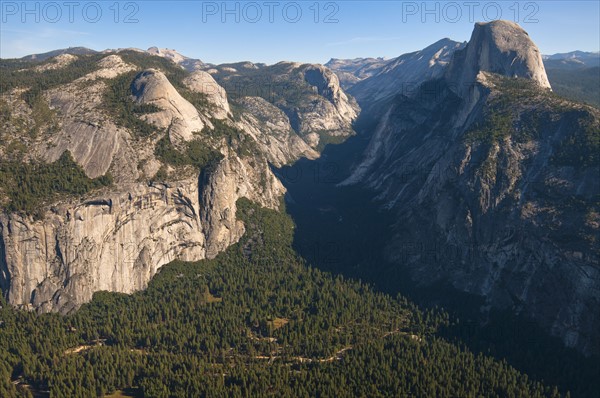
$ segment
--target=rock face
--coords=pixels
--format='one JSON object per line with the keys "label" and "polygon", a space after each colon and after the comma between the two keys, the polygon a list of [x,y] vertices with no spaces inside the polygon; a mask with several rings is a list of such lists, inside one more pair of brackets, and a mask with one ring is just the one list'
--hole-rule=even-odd
{"label": "rock face", "polygon": [[208,123],[208,122],[193,105],[183,98],[171,84],[163,73],[157,70],[150,69],[144,71],[137,76],[132,85],[132,92],[136,102],[140,104],[151,105],[157,106],[161,111],[144,115],[143,119],[162,129],[168,129],[171,141],[175,144],[179,144],[183,141],[190,141],[193,137],[194,132],[201,132]]}
{"label": "rock face", "polygon": [[348,127],[357,116],[357,107],[351,102],[341,88],[337,77],[331,70],[319,65],[311,65],[303,67],[304,80],[316,91],[321,98],[328,101],[319,100],[319,103],[312,102],[310,106],[305,107],[297,114],[299,121],[299,131],[305,133],[317,130],[331,131],[333,135],[346,135]]}
{"label": "rock face", "polygon": [[[27,127],[35,124],[36,115],[19,96],[27,87],[16,88],[0,97],[12,111],[0,130],[6,142],[19,141],[25,149],[19,161],[55,161],[67,150],[90,178],[111,173],[114,185],[79,197],[59,197],[43,205],[41,220],[25,214],[4,212],[0,216],[0,289],[11,304],[40,311],[72,311],[91,298],[94,292],[104,290],[129,293],[144,288],[160,267],[176,259],[192,261],[213,257],[240,239],[245,225],[236,219],[236,202],[242,196],[268,208],[278,208],[285,189],[272,172],[270,165],[281,166],[304,156],[313,158],[319,156],[293,128],[289,118],[283,110],[258,96],[245,96],[235,99],[239,109],[234,120],[227,93],[207,72],[199,71],[190,74],[174,85],[168,77],[182,73],[177,65],[160,70],[146,67],[143,53],[135,57],[136,64],[125,63],[119,52],[90,55],[97,58],[96,69],[79,77],[64,64],[66,72],[75,74],[72,82],[52,86],[41,94],[41,100],[49,109],[37,137],[32,137],[15,120],[24,120]],[[319,66],[305,66],[311,83],[310,100],[327,103],[339,124],[348,129],[356,114],[332,73]],[[144,135],[138,135],[106,102],[105,94],[113,79],[131,73],[130,96],[121,100],[133,109],[142,108],[135,116],[155,129]],[[173,165],[157,155],[154,147],[166,138],[173,150],[184,151],[190,141],[220,154],[222,159],[213,161],[199,171],[190,165]],[[204,96],[208,105],[197,108],[180,93],[176,87]],[[216,130],[216,119],[235,134]],[[304,122],[303,134],[311,134],[310,123]],[[7,146],[1,145],[0,154],[8,154]],[[160,169],[168,176],[159,178],[155,176]]]}
{"label": "rock face", "polygon": [[42,221],[33,221],[29,218],[13,214],[0,216],[0,233],[4,246],[4,254],[1,265],[9,281],[7,295],[11,303],[36,308],[42,311],[56,310],[66,312],[91,299],[93,292],[103,290],[129,293],[144,288],[160,266],[175,259],[185,259],[192,260],[204,258],[206,254],[206,244],[199,217],[198,184],[194,180],[182,182],[173,187],[132,185],[130,191],[111,194],[91,199],[82,203],[66,203],[57,205]]}
{"label": "rock face", "polygon": [[285,189],[281,183],[271,172],[268,163],[263,160],[257,163],[251,159],[242,159],[236,156],[227,156],[213,171],[203,173],[200,177],[200,184],[205,188],[200,196],[201,200],[200,218],[207,241],[206,248],[206,257],[212,258],[234,243],[238,241],[245,231],[242,223],[236,219],[236,203],[239,198],[245,197],[265,207],[278,208],[280,203],[281,196],[285,193]]}
{"label": "rock face", "polygon": [[227,97],[227,93],[225,91],[214,79],[209,73],[202,71],[195,71],[188,76],[184,81],[184,84],[191,90],[198,93],[205,94],[209,103],[214,106],[213,116],[219,119],[226,119],[231,112]]}
{"label": "rock face", "polygon": [[281,62],[274,65],[255,64],[248,62],[211,66],[205,68],[235,101],[247,97],[260,97],[281,110],[287,117],[292,128],[311,148],[316,149],[331,141],[338,141],[353,134],[352,123],[358,115],[359,108],[354,99],[347,96],[341,88],[338,77],[329,69],[321,65],[304,64],[288,62]]}
{"label": "rock face", "polygon": [[389,61],[383,58],[366,58],[344,59],[339,59],[331,58],[324,66],[335,72],[339,79],[341,85],[344,90],[347,90],[360,81],[370,77],[380,72],[381,70]]}
{"label": "rock face", "polygon": [[37,72],[42,72],[50,70],[60,69],[68,65],[78,58],[74,55],[65,53],[52,58],[52,62],[43,64],[33,69]]}
{"label": "rock face", "polygon": [[260,148],[261,152],[265,153],[269,162],[275,166],[280,167],[297,159],[299,155],[311,159],[318,158],[318,152],[313,149],[298,135],[294,132],[289,119],[283,111],[260,97],[244,97],[236,102],[237,105],[243,108],[244,112],[241,120],[237,125],[253,137]]}
{"label": "rock face", "polygon": [[[568,102],[550,95],[539,52],[522,29],[510,22],[498,22],[476,25],[472,39],[464,50],[457,51],[441,78],[423,83],[413,96],[400,96],[388,101],[382,109],[363,159],[345,184],[362,184],[378,193],[378,197],[397,217],[396,231],[388,246],[388,258],[410,273],[415,283],[420,286],[444,283],[459,291],[481,296],[487,306],[508,308],[537,320],[546,330],[562,338],[565,343],[586,353],[599,353],[600,315],[597,310],[600,300],[600,253],[597,246],[600,185],[598,179],[597,135],[600,130],[600,113],[594,108]],[[461,84],[468,82],[471,87],[463,91]]]}
{"label": "rock face", "polygon": [[[124,73],[135,70],[135,66],[124,63],[121,58],[115,55],[111,55],[98,60],[98,69],[77,79],[73,82],[47,91],[44,95],[49,107],[56,113],[55,121],[59,128],[43,137],[44,139],[30,145],[29,151],[34,159],[39,158],[47,162],[54,162],[67,150],[71,153],[78,164],[82,166],[88,177],[95,178],[106,174],[112,166],[119,181],[131,182],[138,178],[137,160],[145,155],[136,153],[128,132],[117,124],[102,111],[102,99],[106,84],[104,79],[116,77]],[[88,84],[89,86],[85,93],[80,89],[80,84]]]}
{"label": "rock face", "polygon": [[130,293],[144,288],[160,267],[174,260],[195,261],[205,258],[212,258],[238,240],[244,232],[244,225],[235,218],[237,198],[246,197],[265,206],[275,208],[285,189],[273,175],[261,186],[262,175],[269,172],[268,165],[263,162],[259,171],[254,170],[244,161],[234,156],[219,163],[211,173],[170,184],[131,184],[116,191],[94,196],[80,203],[70,202],[55,204],[41,221],[33,221],[28,217],[12,214],[0,216],[0,234],[3,250],[0,265],[7,296],[12,304],[45,311],[55,310],[66,313],[91,299],[93,292],[103,290]]}
{"label": "rock face", "polygon": [[415,92],[419,85],[426,80],[440,77],[443,73],[454,52],[463,47],[465,43],[460,43],[447,39],[443,39],[420,51],[402,55],[385,63],[376,74],[355,84],[347,91],[358,100],[361,107],[387,100],[391,97],[397,95],[409,95]]}
{"label": "rock face", "polygon": [[550,88],[550,84],[546,75],[540,51],[530,38],[526,31],[517,24],[509,21],[494,21],[487,23],[477,23],[467,47],[455,53],[453,61],[446,71],[446,78],[448,82],[454,85],[462,92],[475,84],[479,72],[490,72],[511,77],[520,77],[532,80],[538,83],[541,87]]}

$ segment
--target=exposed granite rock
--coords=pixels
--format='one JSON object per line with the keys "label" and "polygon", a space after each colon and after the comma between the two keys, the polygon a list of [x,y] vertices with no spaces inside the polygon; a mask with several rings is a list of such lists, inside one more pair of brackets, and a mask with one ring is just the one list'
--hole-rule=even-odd
{"label": "exposed granite rock", "polygon": [[320,65],[303,66],[304,79],[307,83],[316,90],[320,97],[318,102],[314,101],[308,106],[302,108],[302,112],[298,114],[300,121],[300,132],[306,132],[324,130],[332,132],[332,135],[348,135],[348,128],[358,115],[358,106],[350,100],[340,87],[339,80],[336,75],[332,71],[325,67]]}
{"label": "exposed granite rock", "polygon": [[359,108],[355,100],[344,93],[337,77],[332,71],[321,65],[304,64],[291,62],[280,62],[274,65],[254,64],[246,62],[214,66],[207,66],[206,70],[226,89],[230,96],[237,100],[247,97],[261,97],[283,111],[287,116],[294,131],[309,145],[315,149],[332,139],[339,140],[354,134],[352,124],[359,112]]}
{"label": "exposed granite rock", "polygon": [[113,54],[101,59],[98,63],[99,69],[77,80],[78,81],[86,81],[100,79],[111,79],[116,77],[124,73],[129,72],[135,70],[135,66],[125,63],[120,56]]}
{"label": "exposed granite rock", "polygon": [[354,96],[362,107],[373,105],[397,95],[412,95],[417,92],[418,86],[424,81],[442,76],[455,51],[459,50],[466,45],[449,39],[442,39],[422,50],[402,55],[394,59],[388,61],[379,69],[377,73],[359,82],[347,90],[353,96]]}
{"label": "exposed granite rock", "polygon": [[205,94],[209,103],[213,105],[214,109],[212,112],[214,118],[225,119],[231,112],[225,90],[218,84],[210,74],[204,71],[195,71],[184,79],[184,83],[192,91]]}
{"label": "exposed granite rock", "polygon": [[587,353],[599,353],[600,255],[597,244],[600,188],[598,164],[593,162],[593,134],[600,130],[600,113],[594,108],[568,102],[550,94],[539,52],[524,31],[515,24],[499,21],[476,25],[472,39],[464,50],[457,51],[443,78],[424,83],[413,96],[400,96],[384,105],[365,154],[346,184],[361,184],[375,191],[378,197],[397,217],[395,236],[389,241],[387,257],[408,271],[418,286],[446,283],[458,291],[482,296],[486,306],[508,308],[537,320],[547,331],[562,338],[565,344]]}
{"label": "exposed granite rock", "polygon": [[168,129],[170,140],[175,144],[179,144],[184,141],[189,141],[193,139],[194,132],[201,132],[206,125],[212,126],[205,116],[200,115],[196,108],[178,93],[163,73],[154,69],[150,69],[142,72],[137,76],[132,85],[133,95],[137,103],[154,105],[162,109],[162,111],[143,115],[143,119],[162,129]]}
{"label": "exposed granite rock", "polygon": [[[70,151],[76,162],[83,167],[89,177],[94,178],[105,175],[113,165],[114,177],[120,182],[134,182],[139,176],[138,161],[150,155],[147,150],[135,148],[130,132],[118,126],[106,112],[102,105],[104,92],[106,88],[105,78],[112,78],[135,69],[134,65],[127,65],[115,54],[98,61],[99,69],[69,84],[47,91],[44,95],[49,107],[55,111],[58,128],[45,134],[29,151],[45,161],[52,162],[58,159],[66,149]],[[84,80],[88,85],[84,91],[80,85]]]}
{"label": "exposed granite rock", "polygon": [[[198,260],[205,257],[205,237],[199,219],[200,206],[197,180],[179,182],[173,186],[136,184],[121,188],[120,192],[107,192],[101,196],[90,197],[82,202],[68,202],[55,204],[42,220],[35,221],[28,217],[14,214],[0,216],[0,237],[5,247],[1,267],[9,275],[10,286],[7,292],[8,300],[15,305],[35,308],[41,311],[57,310],[64,313],[89,300],[95,291],[104,290],[129,293],[144,288],[160,266],[176,259]],[[205,230],[210,232],[210,227],[206,225]]]}
{"label": "exposed granite rock", "polygon": [[541,87],[550,88],[550,84],[546,75],[541,53],[524,29],[514,22],[499,20],[486,23],[477,23],[467,46],[463,49],[455,52],[454,57],[446,72],[446,80],[453,86],[453,90],[464,93],[476,84],[478,73],[483,72],[490,72],[511,77],[520,77],[530,79],[538,83]]}
{"label": "exposed granite rock", "polygon": [[158,56],[169,59],[176,64],[180,64],[185,61],[189,58],[179,53],[174,49],[160,48],[154,46],[147,49],[146,52],[150,54]]}
{"label": "exposed granite rock", "polygon": [[[126,64],[118,54],[108,54],[98,62],[96,70],[74,81],[43,92],[41,98],[49,107],[51,118],[40,129],[39,137],[30,138],[25,130],[11,125],[5,131],[8,139],[21,141],[26,149],[23,161],[56,161],[66,149],[91,178],[109,173],[114,177],[114,185],[81,197],[64,197],[42,205],[40,220],[19,213],[0,214],[0,287],[10,303],[16,306],[44,311],[70,312],[90,300],[94,292],[104,290],[129,293],[143,288],[162,265],[176,259],[192,261],[213,257],[238,240],[244,232],[243,223],[236,219],[236,201],[243,196],[268,208],[278,208],[285,189],[269,168],[271,164],[281,166],[304,156],[319,156],[291,127],[290,120],[283,111],[261,98],[246,97],[239,100],[240,111],[233,120],[226,92],[205,72],[195,72],[183,81],[190,90],[206,94],[211,107],[197,109],[180,94],[167,77],[168,72]],[[139,117],[157,128],[147,136],[138,136],[118,122],[104,102],[104,94],[110,79],[134,70],[140,71],[132,82],[131,104],[155,105],[160,110],[140,113]],[[155,144],[168,133],[169,141],[178,149],[187,141],[196,140],[224,156],[221,160],[208,165],[199,172],[191,166],[173,167],[154,154]],[[210,119],[215,117],[232,127],[236,127],[256,151],[251,153],[237,153],[223,136],[209,134],[213,126]],[[348,127],[352,111],[327,101],[344,101],[344,94],[325,80],[316,82],[326,100]],[[21,89],[1,96],[12,109],[29,124],[33,123],[32,112],[20,97]],[[153,175],[161,168],[168,170],[167,182],[157,182]],[[206,84],[214,85],[215,91],[207,90]]]}
{"label": "exposed granite rock", "polygon": [[34,70],[36,72],[41,72],[63,68],[76,60],[77,56],[70,54],[61,54],[52,58],[51,61],[35,67]]}
{"label": "exposed granite rock", "polygon": [[264,153],[270,163],[277,167],[280,167],[296,160],[300,156],[312,159],[318,158],[318,153],[308,144],[298,136],[292,128],[289,119],[284,112],[260,97],[245,97],[236,102],[244,111],[241,118],[242,119],[237,125],[247,133],[252,136],[257,143],[262,153]]}

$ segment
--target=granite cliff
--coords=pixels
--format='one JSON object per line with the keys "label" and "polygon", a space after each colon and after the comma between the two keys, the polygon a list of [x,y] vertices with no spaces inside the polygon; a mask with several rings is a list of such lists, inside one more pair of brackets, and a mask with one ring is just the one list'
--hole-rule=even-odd
{"label": "granite cliff", "polygon": [[[20,164],[50,164],[67,152],[90,179],[110,175],[113,184],[79,195],[54,195],[41,201],[35,215],[22,211],[4,211],[0,216],[0,288],[10,303],[19,307],[66,313],[91,299],[94,292],[104,290],[128,293],[144,288],[160,267],[176,259],[192,261],[215,256],[239,239],[244,232],[244,224],[236,219],[236,201],[242,196],[268,208],[278,208],[285,189],[271,171],[271,166],[281,166],[302,157],[317,158],[313,136],[328,128],[351,132],[356,110],[340,88],[334,74],[320,66],[304,66],[306,77],[301,86],[321,105],[293,113],[300,122],[294,124],[285,113],[289,108],[252,95],[236,96],[233,110],[226,92],[206,71],[186,72],[168,60],[134,51],[123,51],[76,55],[62,54],[34,64],[17,60],[9,67],[8,78],[0,99],[3,111],[0,154],[5,160],[5,171]],[[0,203],[11,203],[11,193],[0,188]]]}
{"label": "granite cliff", "polygon": [[524,30],[512,22],[497,21],[476,25],[471,39],[464,49],[456,51],[447,67],[437,79],[424,81],[412,94],[400,93],[385,103],[373,125],[373,134],[363,157],[344,184],[359,184],[373,190],[386,208],[391,209],[397,218],[394,236],[388,244],[387,257],[408,271],[417,285],[428,286],[443,283],[458,291],[473,294],[484,299],[482,309],[507,308],[535,319],[548,331],[562,338],[565,344],[587,353],[600,352],[598,333],[600,329],[600,279],[598,242],[600,185],[598,181],[600,114],[595,108],[562,99],[551,92],[539,51]]}

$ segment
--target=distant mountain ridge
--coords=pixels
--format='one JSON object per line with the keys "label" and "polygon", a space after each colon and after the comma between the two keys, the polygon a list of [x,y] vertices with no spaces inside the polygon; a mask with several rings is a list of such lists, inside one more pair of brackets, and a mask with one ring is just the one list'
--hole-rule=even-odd
{"label": "distant mountain ridge", "polygon": [[62,54],[78,55],[95,54],[99,52],[85,47],[69,47],[69,48],[54,50],[48,52],[37,54],[33,54],[25,56],[21,58],[22,60],[39,61],[44,61],[48,59]]}
{"label": "distant mountain ridge", "polygon": [[181,54],[174,49],[160,48],[154,46],[145,50],[131,47],[127,48],[107,49],[100,51],[95,50],[84,47],[71,47],[63,49],[60,49],[38,54],[33,54],[22,57],[20,60],[41,62],[62,54],[77,55],[85,55],[103,53],[116,53],[124,51],[133,51],[157,56],[171,60],[171,61],[189,71],[193,71],[201,68],[207,64],[198,59],[191,58]]}
{"label": "distant mountain ridge", "polygon": [[565,53],[558,53],[550,55],[544,55],[542,56],[544,60],[552,60],[573,59],[578,59],[582,60],[591,59],[595,59],[600,58],[600,51],[592,52],[588,52],[577,50]]}
{"label": "distant mountain ridge", "polygon": [[436,78],[442,75],[454,52],[464,47],[465,43],[456,42],[445,37],[422,50],[402,55],[388,61],[375,71],[373,75],[359,81],[348,89],[349,93],[356,98],[359,103],[373,103],[400,94],[405,94],[415,89],[423,81]]}
{"label": "distant mountain ridge", "polygon": [[593,52],[573,51],[571,52],[543,56],[549,80],[551,81],[554,91],[560,95],[570,99],[587,103],[600,108],[600,52]]}
{"label": "distant mountain ridge", "polygon": [[594,52],[572,51],[572,52],[549,55],[544,55],[543,57],[546,67],[550,69],[579,69],[600,66],[600,52]]}
{"label": "distant mountain ridge", "polygon": [[[116,49],[96,50],[81,46],[63,48],[41,53],[27,55],[19,58],[25,60],[37,60],[41,61],[62,54],[70,54],[74,55],[91,54],[102,52],[108,52],[124,50],[130,50],[141,51],[171,59],[178,63],[182,60],[189,59],[193,59],[182,54],[173,49],[161,48],[153,46],[145,50],[134,48],[122,48]],[[363,75],[367,77],[369,76],[361,70],[366,66],[373,65],[381,65],[388,64],[398,58],[389,59],[384,57],[360,57],[352,59],[332,58],[323,65],[333,70],[352,73],[358,76]],[[594,62],[600,58],[600,51],[592,52],[577,50],[564,53],[542,54],[543,61],[554,60],[578,60],[583,62],[588,61]],[[450,40],[446,38],[440,41]]]}
{"label": "distant mountain ridge", "polygon": [[[405,64],[407,57],[411,54],[419,54],[437,46],[439,42],[417,52],[405,54],[393,59],[386,60],[381,58],[332,59],[324,65],[337,73],[341,86],[361,102],[364,96],[368,96],[375,92],[383,91],[394,92],[394,88],[403,83],[411,83],[413,87],[428,78],[426,74],[419,76],[418,71],[426,71],[425,65],[418,66]],[[541,56],[551,86],[557,94],[576,101],[585,102],[600,108],[600,52],[577,51]],[[406,90],[405,94],[411,90]]]}
{"label": "distant mountain ridge", "polygon": [[323,65],[333,69],[351,73],[355,74],[360,77],[368,75],[365,72],[364,68],[373,65],[383,65],[389,62],[390,60],[383,57],[376,58],[364,58],[344,59],[332,58],[326,63]]}
{"label": "distant mountain ridge", "polygon": [[377,58],[369,58],[339,59],[333,58],[323,65],[336,72],[343,88],[347,89],[363,79],[370,77],[380,72],[383,67],[391,61],[381,57]]}

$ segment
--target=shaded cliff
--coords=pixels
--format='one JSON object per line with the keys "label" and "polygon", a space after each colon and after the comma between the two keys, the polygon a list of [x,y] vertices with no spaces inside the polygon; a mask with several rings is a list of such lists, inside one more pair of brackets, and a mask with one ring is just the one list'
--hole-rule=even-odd
{"label": "shaded cliff", "polygon": [[378,199],[397,216],[394,236],[388,244],[387,257],[408,271],[417,285],[426,286],[443,283],[457,290],[481,296],[485,301],[482,311],[489,306],[507,308],[535,319],[548,331],[561,337],[566,344],[587,353],[600,352],[598,344],[600,289],[599,253],[598,248],[600,186],[598,179],[600,115],[597,109],[567,101],[551,93],[538,50],[523,30],[511,22],[497,21],[489,24],[477,24],[471,40],[465,48],[456,52],[442,78],[425,82],[411,95],[398,95],[387,103],[373,127],[374,132],[363,157],[344,184],[359,184],[375,191]]}

